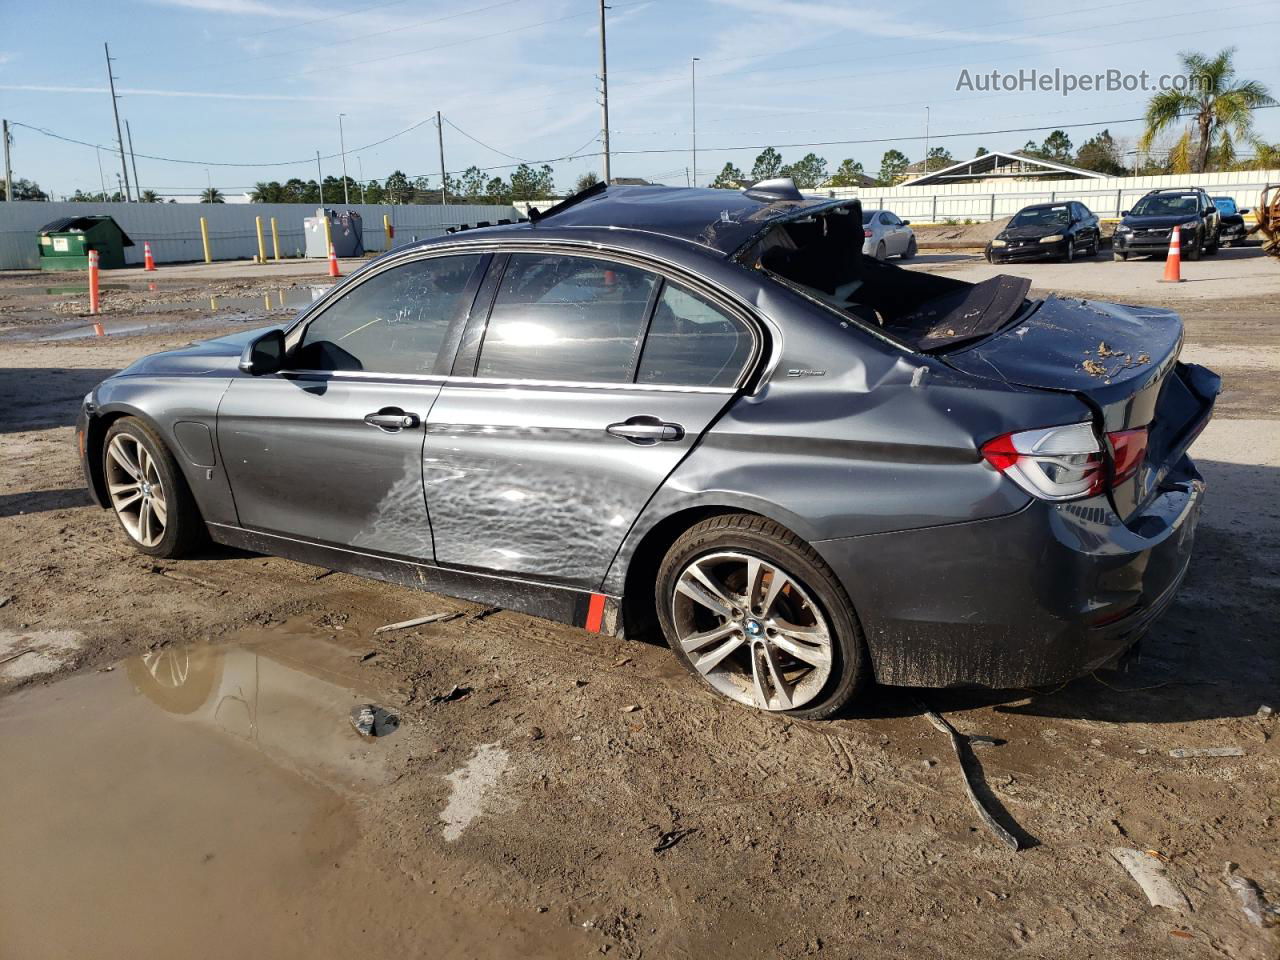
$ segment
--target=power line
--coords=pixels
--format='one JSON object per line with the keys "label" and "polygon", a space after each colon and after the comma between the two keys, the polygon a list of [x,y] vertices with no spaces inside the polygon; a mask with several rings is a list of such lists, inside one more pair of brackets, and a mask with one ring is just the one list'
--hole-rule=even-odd
{"label": "power line", "polygon": [[524,158],[507,153],[492,146],[480,140],[459,127],[450,120],[445,118],[444,122],[456,131],[468,139],[486,149],[503,157],[525,163]]}

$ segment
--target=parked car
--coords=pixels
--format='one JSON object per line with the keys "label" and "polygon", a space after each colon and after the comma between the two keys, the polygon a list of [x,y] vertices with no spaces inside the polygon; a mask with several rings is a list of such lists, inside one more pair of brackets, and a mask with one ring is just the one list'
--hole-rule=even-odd
{"label": "parked car", "polygon": [[892,211],[875,209],[862,211],[863,231],[863,253],[882,261],[891,256],[899,256],[904,259],[911,259],[917,252],[917,243],[909,221],[898,218]]}
{"label": "parked car", "polygon": [[1220,217],[1219,242],[1224,246],[1229,246],[1233,243],[1244,241],[1248,230],[1243,217],[1250,212],[1248,208],[1238,209],[1235,200],[1231,197],[1224,196],[1211,198],[1218,210]]}
{"label": "parked car", "polygon": [[142,358],[86,395],[75,432],[91,496],[113,512],[136,550],[176,558],[207,538],[628,637],[660,632],[687,668],[721,695],[761,709],[823,718],[850,701],[865,684],[1022,686],[1062,681],[1107,664],[1131,646],[1171,603],[1188,564],[1205,485],[1185,451],[1209,419],[1220,381],[1210,370],[1178,361],[1184,326],[1174,312],[1063,298],[1028,299],[1029,280],[1002,275],[977,284],[880,262],[861,253],[859,201],[804,198],[787,179],[743,191],[596,185],[524,223],[469,230],[400,247],[351,274],[289,324],[224,337]]}
{"label": "parked car", "polygon": [[1098,218],[1083,204],[1075,201],[1026,206],[1012,217],[1006,226],[986,247],[986,259],[992,263],[1054,259],[1072,262],[1076,256],[1095,257],[1099,249],[1100,231]]}
{"label": "parked car", "polygon": [[1122,211],[1122,219],[1113,236],[1113,259],[1126,261],[1130,255],[1146,254],[1163,256],[1168,253],[1173,226],[1179,226],[1181,257],[1191,261],[1198,260],[1202,253],[1212,255],[1218,252],[1220,217],[1218,208],[1202,188],[1186,188],[1153,190],[1143,196],[1131,210]]}

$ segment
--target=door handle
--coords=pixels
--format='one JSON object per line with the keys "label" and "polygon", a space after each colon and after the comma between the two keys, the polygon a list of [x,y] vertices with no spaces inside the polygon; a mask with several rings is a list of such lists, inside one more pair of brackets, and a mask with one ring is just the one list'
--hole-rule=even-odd
{"label": "door handle", "polygon": [[417,427],[421,422],[419,416],[414,413],[407,413],[396,408],[385,408],[374,413],[370,413],[363,418],[365,423],[389,432],[393,432],[403,429]]}
{"label": "door handle", "polygon": [[678,423],[665,422],[650,416],[636,416],[622,422],[610,424],[606,428],[607,433],[638,445],[651,445],[661,441],[678,441],[684,438],[685,434],[684,428]]}

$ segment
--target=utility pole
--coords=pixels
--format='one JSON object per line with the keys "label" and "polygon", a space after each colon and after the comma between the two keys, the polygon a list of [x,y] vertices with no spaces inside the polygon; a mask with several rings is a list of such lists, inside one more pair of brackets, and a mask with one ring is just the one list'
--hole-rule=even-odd
{"label": "utility pole", "polygon": [[112,60],[109,53],[109,45],[104,42],[104,49],[107,61],[109,85],[117,134],[123,177],[125,202],[130,201],[129,180],[123,137],[118,110],[118,99],[114,87],[114,77],[111,66]]}
{"label": "utility pole", "polygon": [[349,206],[350,202],[349,197],[347,172],[345,161],[345,145],[342,120],[345,114],[341,113],[338,116],[340,132],[340,149],[342,160],[344,205]]}
{"label": "utility pole", "polygon": [[8,122],[6,118],[2,123],[2,132],[4,156],[5,201],[13,201],[13,182],[11,169],[10,146],[11,140]]}
{"label": "utility pole", "polygon": [[697,147],[696,124],[696,63],[701,59],[696,57],[691,59],[691,89],[692,111],[692,185],[697,187]]}
{"label": "utility pole", "polygon": [[126,118],[125,125],[126,133],[133,175],[133,184],[137,194],[139,202],[141,202],[141,193],[140,182],[136,168],[136,157],[133,146],[129,121]]}
{"label": "utility pole", "polygon": [[[124,196],[124,190],[122,182],[119,174],[116,174],[118,190],[118,195]],[[127,199],[123,202],[128,202]]]}
{"label": "utility pole", "polygon": [[441,190],[441,206],[447,205],[447,182],[444,155],[443,141],[442,118],[440,111],[437,111],[436,121],[437,119],[438,140],[440,167],[442,181]]}
{"label": "utility pole", "polygon": [[929,137],[930,115],[930,108],[926,105],[925,141],[924,139],[924,152],[923,173],[926,174],[929,172]]}
{"label": "utility pole", "polygon": [[320,200],[320,204],[323,209],[324,204],[323,187],[323,176],[321,166],[320,152],[317,149],[316,156]]}
{"label": "utility pole", "polygon": [[362,159],[359,155],[357,155],[358,173],[360,184],[361,203],[365,205],[365,182],[363,174]]}
{"label": "utility pole", "polygon": [[611,178],[609,117],[608,98],[607,55],[606,32],[606,9],[605,0],[600,0],[600,59],[601,79],[603,138],[603,173],[606,186],[610,183]]}

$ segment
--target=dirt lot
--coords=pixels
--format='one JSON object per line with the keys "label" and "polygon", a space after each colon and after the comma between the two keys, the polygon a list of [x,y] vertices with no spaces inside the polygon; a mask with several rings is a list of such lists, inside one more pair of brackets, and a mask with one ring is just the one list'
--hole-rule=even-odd
{"label": "dirt lot", "polygon": [[[1086,678],[1055,689],[925,695],[964,732],[1006,741],[976,752],[988,793],[1030,846],[1015,854],[996,844],[968,804],[949,742],[926,721],[910,691],[876,690],[852,716],[820,725],[773,718],[718,701],[695,685],[663,647],[613,641],[531,618],[366,581],[283,560],[212,549],[195,560],[157,563],[129,551],[112,515],[87,505],[73,447],[72,418],[85,391],[138,356],[254,322],[309,297],[316,264],[286,278],[265,268],[163,271],[153,290],[136,270],[113,276],[107,337],[86,336],[75,291],[47,293],[47,277],[0,276],[0,770],[0,956],[224,956],[243,947],[263,956],[380,954],[450,957],[1066,957],[1280,957],[1278,934],[1250,925],[1222,874],[1228,860],[1280,904],[1280,722],[1258,708],[1280,708],[1280,482],[1280,263],[1269,278],[1212,285],[1211,295],[1155,289],[1143,302],[1176,302],[1187,318],[1186,358],[1215,367],[1227,380],[1216,418],[1193,451],[1211,487],[1186,587],[1128,672]],[[1158,851],[1191,910],[1155,909],[1108,852],[1114,846]],[[363,702],[386,704],[403,718],[392,737],[359,740],[346,713]],[[1117,282],[1107,261],[1036,281],[1091,293]],[[377,626],[443,610],[465,616],[413,630],[374,635]],[[1173,759],[1173,748],[1240,746],[1236,757]],[[920,257],[924,269],[977,269],[962,261]]]}

